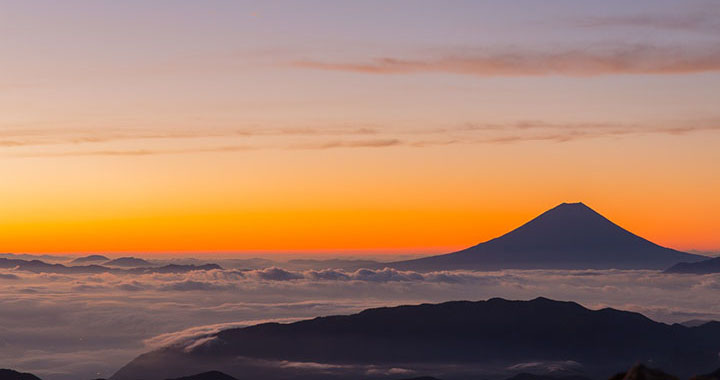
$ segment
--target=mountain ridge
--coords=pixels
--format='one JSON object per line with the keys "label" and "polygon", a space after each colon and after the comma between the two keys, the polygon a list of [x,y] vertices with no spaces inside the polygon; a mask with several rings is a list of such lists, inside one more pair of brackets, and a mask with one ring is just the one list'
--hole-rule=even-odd
{"label": "mountain ridge", "polygon": [[662,363],[667,370],[684,375],[707,372],[720,366],[720,323],[688,328],[678,324],[670,325],[654,321],[641,314],[609,308],[590,310],[577,303],[539,297],[528,301],[516,301],[494,298],[483,301],[451,301],[438,304],[407,305],[369,309],[356,314],[321,317],[286,324],[268,323],[220,331],[184,345],[167,347],[141,355],[115,373],[110,380],[163,379],[176,375],[173,371],[189,373],[215,369],[233,376],[259,374],[266,379],[330,379],[351,378],[361,372],[400,368],[436,374],[440,377],[457,378],[458,368],[478,376],[491,370],[507,375],[508,368],[523,363],[549,363],[548,368],[563,363],[580,367],[586,372],[609,377],[619,368],[627,368],[639,361]]}

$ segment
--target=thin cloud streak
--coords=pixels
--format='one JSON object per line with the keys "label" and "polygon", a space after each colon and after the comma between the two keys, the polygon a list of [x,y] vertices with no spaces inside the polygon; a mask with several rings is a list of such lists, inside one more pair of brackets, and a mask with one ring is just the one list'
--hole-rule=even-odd
{"label": "thin cloud streak", "polygon": [[694,9],[685,13],[661,14],[647,14],[625,15],[603,16],[595,16],[583,18],[572,22],[573,26],[592,28],[596,27],[609,28],[621,27],[642,28],[646,28],[662,30],[676,30],[703,33],[715,33],[720,31],[720,9],[714,4]]}
{"label": "thin cloud streak", "polygon": [[[344,128],[287,128],[273,129],[253,128],[231,129],[213,129],[197,131],[185,130],[151,133],[143,131],[111,131],[105,132],[94,130],[59,131],[55,130],[0,130],[0,147],[17,147],[43,145],[53,145],[70,144],[75,145],[133,140],[187,139],[243,137],[241,138],[262,137],[295,136],[341,136],[372,135],[380,133],[377,129],[365,127],[348,129]],[[143,153],[137,151],[138,155]]]}
{"label": "thin cloud streak", "polygon": [[379,138],[356,140],[351,139],[310,141],[306,143],[286,144],[280,143],[230,145],[193,147],[173,149],[113,149],[43,152],[34,152],[7,154],[6,157],[63,157],[86,156],[145,156],[183,154],[245,152],[265,150],[322,150],[335,149],[412,147],[416,148],[460,144],[506,144],[543,141],[561,143],[589,139],[655,135],[672,135],[677,136],[700,132],[720,132],[720,121],[683,124],[654,127],[635,124],[589,123],[550,123],[539,121],[521,121],[514,123],[501,124],[467,123],[456,127],[394,131],[387,132],[384,137],[380,131],[373,130],[372,134]]}
{"label": "thin cloud streak", "polygon": [[625,74],[653,74],[660,75],[685,74],[720,71],[720,50],[717,46],[679,47],[663,47],[639,44],[611,47],[600,46],[553,51],[510,50],[500,51],[482,50],[453,53],[439,58],[411,59],[392,57],[384,57],[362,62],[329,62],[313,60],[305,60],[293,62],[293,66],[300,68],[331,71],[340,71],[370,74],[386,74],[444,73],[488,77],[541,76],[556,75],[582,77]]}

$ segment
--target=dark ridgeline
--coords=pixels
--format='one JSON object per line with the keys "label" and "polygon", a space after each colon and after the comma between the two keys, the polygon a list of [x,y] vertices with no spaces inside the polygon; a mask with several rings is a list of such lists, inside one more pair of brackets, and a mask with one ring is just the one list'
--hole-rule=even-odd
{"label": "dark ridgeline", "polygon": [[103,265],[111,266],[128,267],[146,267],[154,265],[146,260],[140,258],[130,257],[121,257],[119,258],[113,259],[103,263]]}
{"label": "dark ridgeline", "polygon": [[[487,301],[473,302],[464,301],[371,309],[353,315],[324,317],[288,324],[270,323],[221,331],[193,348],[169,347],[141,355],[112,376],[111,380],[155,380],[215,369],[237,377],[241,374],[260,376],[265,379],[339,379],[364,373],[368,367],[409,368],[442,378],[455,379],[458,374],[491,368],[501,371],[510,366],[530,362],[578,362],[584,374],[592,374],[592,378],[607,378],[621,368],[628,368],[638,362],[656,363],[669,371],[686,377],[720,368],[720,323],[712,322],[696,327],[657,323],[640,314],[607,308],[594,311],[572,302],[562,302],[539,298],[529,301],[511,301],[495,298]],[[317,368],[284,367],[277,363],[315,363]]]}
{"label": "dark ridgeline", "polygon": [[41,379],[31,374],[27,373],[23,373],[16,371],[8,369],[0,369],[0,380],[41,380]]}
{"label": "dark ridgeline", "polygon": [[194,375],[182,377],[171,379],[166,380],[238,380],[237,378],[233,377],[221,372],[217,371],[209,371]]}
{"label": "dark ridgeline", "polygon": [[79,257],[71,261],[70,264],[79,264],[96,263],[100,263],[109,261],[111,260],[107,257],[102,255],[91,255],[87,256]]}
{"label": "dark ridgeline", "polygon": [[720,273],[720,257],[699,261],[697,262],[684,262],[676,264],[666,270],[665,269],[665,273],[675,273],[698,274],[705,274]]}
{"label": "dark ridgeline", "polygon": [[609,380],[680,380],[675,376],[671,375],[659,369],[650,368],[642,364],[639,364],[634,366],[626,372],[619,373],[611,377]]}
{"label": "dark ridgeline", "polygon": [[528,373],[521,373],[504,380],[592,380],[589,378],[584,376],[578,375],[544,375]]}
{"label": "dark ridgeline", "polygon": [[458,252],[418,259],[391,263],[386,265],[397,269],[424,271],[463,269],[483,270],[519,269],[663,269],[682,261],[693,262],[706,259],[706,257],[687,253],[660,246],[636,235],[618,226],[582,203],[564,203],[549,210],[522,226],[504,235]]}
{"label": "dark ridgeline", "polygon": [[691,380],[720,380],[720,368],[718,368],[718,369],[710,373],[702,375],[698,375],[691,378]]}

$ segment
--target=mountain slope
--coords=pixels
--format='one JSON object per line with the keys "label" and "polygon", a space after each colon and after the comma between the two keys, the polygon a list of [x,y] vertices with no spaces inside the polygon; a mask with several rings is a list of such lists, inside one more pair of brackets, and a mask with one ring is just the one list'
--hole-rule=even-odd
{"label": "mountain slope", "polygon": [[238,380],[233,377],[218,371],[210,371],[194,375],[177,378],[171,379],[167,380]]}
{"label": "mountain slope", "polygon": [[386,265],[398,269],[427,271],[461,269],[486,270],[509,269],[610,269],[663,269],[678,262],[685,261],[692,262],[704,259],[706,257],[678,251],[660,246],[638,236],[620,227],[582,203],[564,203],[547,211],[524,225],[502,236],[458,252],[418,259],[391,263]]}
{"label": "mountain slope", "polygon": [[40,380],[39,378],[31,374],[27,373],[23,373],[8,369],[0,369],[0,380]]}
{"label": "mountain slope", "polygon": [[338,379],[372,371],[379,373],[387,369],[405,369],[444,378],[451,378],[459,373],[480,375],[490,370],[507,375],[507,368],[523,363],[569,363],[595,375],[608,376],[639,361],[661,363],[666,370],[685,375],[712,370],[720,365],[720,324],[711,323],[695,328],[657,323],[639,314],[611,309],[589,310],[574,302],[562,302],[541,298],[528,301],[510,301],[497,298],[479,302],[458,301],[436,304],[370,309],[354,315],[323,317],[287,324],[270,323],[222,331],[186,345],[161,349],[138,357],[113,375],[112,380],[159,380],[183,374],[216,369],[237,377],[242,374],[270,379]]}

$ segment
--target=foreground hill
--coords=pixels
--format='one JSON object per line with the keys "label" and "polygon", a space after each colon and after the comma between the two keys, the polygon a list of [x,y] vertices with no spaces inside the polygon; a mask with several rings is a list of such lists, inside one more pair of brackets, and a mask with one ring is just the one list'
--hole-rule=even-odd
{"label": "foreground hill", "polygon": [[0,369],[0,380],[40,380],[39,378],[31,374],[27,373],[23,373],[16,371],[8,369]]}
{"label": "foreground hill", "polygon": [[523,363],[533,363],[537,369],[545,362],[548,368],[561,369],[607,378],[621,368],[627,368],[639,361],[662,363],[663,369],[687,377],[693,374],[709,372],[720,366],[720,323],[710,323],[697,327],[661,324],[636,313],[608,309],[593,311],[572,302],[562,302],[539,298],[529,301],[510,301],[497,298],[478,302],[463,301],[372,309],[354,315],[324,317],[288,324],[269,323],[222,331],[179,346],[168,347],[139,356],[112,376],[111,380],[159,380],[216,369],[238,378],[301,379],[391,378],[394,370],[449,379],[470,377],[497,378],[511,374],[508,368],[526,368]]}
{"label": "foreground hill", "polygon": [[706,257],[687,253],[660,246],[636,235],[620,227],[582,203],[564,203],[544,213],[518,228],[502,236],[458,252],[418,259],[391,263],[387,265],[396,269],[426,271],[462,269],[482,270],[519,269],[664,269],[678,262],[693,262],[706,259]]}
{"label": "foreground hill", "polygon": [[676,273],[699,274],[705,274],[720,273],[720,257],[714,258],[695,262],[684,262],[676,264],[666,270],[665,269],[665,273]]}

